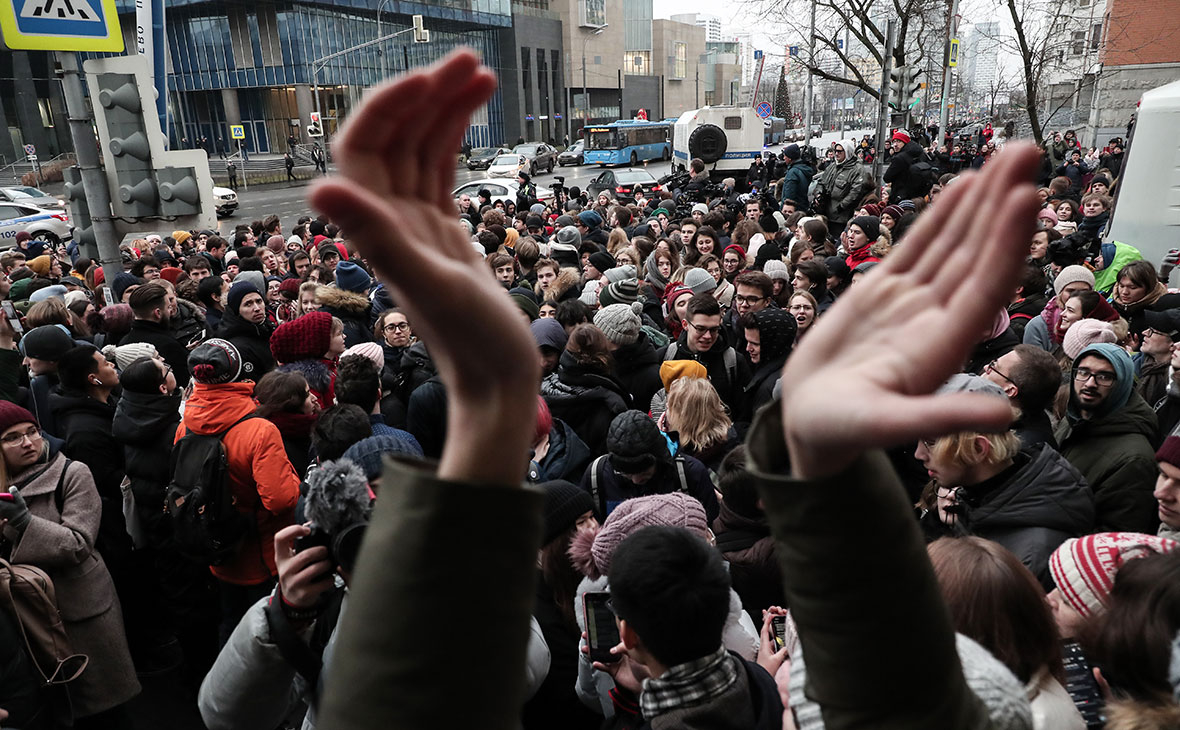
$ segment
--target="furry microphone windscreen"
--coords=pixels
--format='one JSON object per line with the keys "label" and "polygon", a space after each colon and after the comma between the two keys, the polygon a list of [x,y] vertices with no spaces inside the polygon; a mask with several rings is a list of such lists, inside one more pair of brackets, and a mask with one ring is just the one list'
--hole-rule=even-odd
{"label": "furry microphone windscreen", "polygon": [[343,459],[336,461],[327,461],[309,475],[305,509],[306,518],[313,522],[318,529],[330,535],[337,535],[347,526],[368,521],[371,511],[371,500],[366,477],[362,470],[350,460]]}

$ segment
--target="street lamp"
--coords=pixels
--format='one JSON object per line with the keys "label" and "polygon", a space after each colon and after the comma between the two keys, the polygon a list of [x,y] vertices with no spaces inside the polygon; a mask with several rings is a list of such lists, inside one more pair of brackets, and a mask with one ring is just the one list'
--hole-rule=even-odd
{"label": "street lamp", "polygon": [[586,45],[589,39],[602,34],[608,24],[605,24],[583,37],[582,48],[582,72],[584,112],[584,120],[583,129],[588,125],[589,115],[589,100],[587,86],[586,61]]}

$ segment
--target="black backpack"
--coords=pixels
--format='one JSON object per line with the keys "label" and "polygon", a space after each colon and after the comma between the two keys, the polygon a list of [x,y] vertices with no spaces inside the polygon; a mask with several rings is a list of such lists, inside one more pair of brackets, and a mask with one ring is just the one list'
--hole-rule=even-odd
{"label": "black backpack", "polygon": [[165,508],[171,519],[174,540],[181,554],[201,564],[217,566],[231,560],[237,553],[243,539],[252,528],[251,517],[237,510],[229,481],[227,456],[223,444],[224,438],[233,428],[256,415],[250,413],[221,432],[213,434],[198,434],[190,431],[176,443],[171,456],[171,479],[166,491]]}

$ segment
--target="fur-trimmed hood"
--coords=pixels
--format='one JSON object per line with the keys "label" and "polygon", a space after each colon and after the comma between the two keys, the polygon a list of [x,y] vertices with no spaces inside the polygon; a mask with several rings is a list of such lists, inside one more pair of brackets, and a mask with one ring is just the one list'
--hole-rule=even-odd
{"label": "fur-trimmed hood", "polygon": [[[579,288],[580,274],[576,269],[569,267],[564,267],[559,269],[557,277],[543,296],[545,301],[558,302],[565,298],[568,292],[575,291]],[[539,284],[534,288],[538,295],[542,295]]]}
{"label": "fur-trimmed hood", "polygon": [[319,286],[316,290],[316,301],[323,307],[348,316],[357,316],[366,315],[371,304],[365,295],[329,286]]}
{"label": "fur-trimmed hood", "polygon": [[278,367],[278,371],[299,373],[304,376],[312,390],[324,393],[331,390],[334,382],[335,372],[335,366],[326,360],[318,359],[307,359],[284,364]]}
{"label": "fur-trimmed hood", "polygon": [[1106,730],[1174,730],[1180,726],[1180,704],[1154,705],[1131,701],[1116,701],[1107,706]]}

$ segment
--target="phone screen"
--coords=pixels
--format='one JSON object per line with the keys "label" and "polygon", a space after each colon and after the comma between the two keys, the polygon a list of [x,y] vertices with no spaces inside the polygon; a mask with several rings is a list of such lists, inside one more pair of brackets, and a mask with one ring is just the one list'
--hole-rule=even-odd
{"label": "phone screen", "polygon": [[611,594],[607,592],[592,592],[584,594],[583,600],[590,658],[593,662],[610,663],[620,660],[620,656],[611,654],[609,650],[621,642],[614,614],[607,605]]}
{"label": "phone screen", "polygon": [[772,628],[776,645],[776,649],[782,649],[786,644],[786,616],[777,615],[772,618]]}
{"label": "phone screen", "polygon": [[16,310],[11,300],[4,300],[0,305],[2,305],[3,314],[9,321],[13,331],[19,334],[23,333],[23,328],[20,321],[20,316]]}

